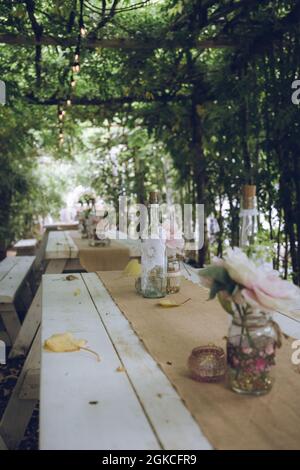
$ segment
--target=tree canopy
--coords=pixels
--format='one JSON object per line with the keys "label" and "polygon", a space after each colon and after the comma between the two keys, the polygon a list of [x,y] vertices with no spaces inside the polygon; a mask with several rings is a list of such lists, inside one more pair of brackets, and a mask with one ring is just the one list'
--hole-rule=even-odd
{"label": "tree canopy", "polygon": [[[0,237],[5,245],[28,230],[28,220],[39,214],[58,208],[63,187],[49,176],[44,180],[37,174],[40,155],[47,154],[58,160],[76,161],[82,168],[77,181],[86,181],[113,202],[124,192],[142,201],[150,188],[172,188],[177,201],[205,203],[206,213],[215,215],[220,227],[215,244],[200,251],[198,262],[203,265],[211,252],[221,254],[226,243],[238,243],[238,213],[241,185],[254,182],[258,188],[259,206],[265,222],[261,221],[260,234],[262,244],[270,238],[274,251],[274,265],[287,276],[292,274],[295,282],[300,283],[300,200],[299,107],[291,102],[292,82],[298,76],[300,56],[299,35],[300,0],[266,0],[80,0],[3,0],[0,9],[0,78],[5,81],[7,89],[7,105],[0,108],[1,124],[0,136],[1,182]],[[116,176],[113,159],[107,157],[112,148],[117,148],[118,171]],[[84,130],[89,127],[99,129],[90,139],[83,139]]]}

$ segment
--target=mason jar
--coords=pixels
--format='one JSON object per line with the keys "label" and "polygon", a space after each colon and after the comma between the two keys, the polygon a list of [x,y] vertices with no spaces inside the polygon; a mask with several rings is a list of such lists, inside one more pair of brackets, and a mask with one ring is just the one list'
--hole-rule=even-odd
{"label": "mason jar", "polygon": [[270,316],[262,312],[256,310],[245,315],[240,314],[241,311],[237,305],[235,311],[229,331],[227,341],[227,375],[229,387],[234,391],[240,394],[261,395],[268,393],[271,389],[274,383],[274,371],[276,350],[278,343],[278,333]]}

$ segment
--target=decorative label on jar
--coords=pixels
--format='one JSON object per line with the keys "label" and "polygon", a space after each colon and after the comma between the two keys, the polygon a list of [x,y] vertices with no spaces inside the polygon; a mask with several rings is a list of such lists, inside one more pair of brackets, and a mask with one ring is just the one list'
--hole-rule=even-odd
{"label": "decorative label on jar", "polygon": [[141,284],[142,294],[147,297],[161,297],[165,295],[166,277],[166,268],[165,245],[164,241],[161,239],[147,239],[142,242],[141,249],[141,263],[142,267]]}

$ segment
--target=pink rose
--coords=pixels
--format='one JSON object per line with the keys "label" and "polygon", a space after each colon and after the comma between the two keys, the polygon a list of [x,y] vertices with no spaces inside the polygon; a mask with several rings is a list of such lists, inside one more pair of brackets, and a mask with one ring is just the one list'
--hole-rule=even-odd
{"label": "pink rose", "polygon": [[252,348],[247,347],[243,347],[242,350],[243,353],[247,355],[251,354],[253,350]]}
{"label": "pink rose", "polygon": [[300,289],[292,283],[281,279],[278,272],[274,271],[267,271],[262,267],[257,266],[254,262],[247,257],[245,253],[238,248],[228,249],[224,259],[223,266],[227,271],[229,275],[235,282],[241,286],[241,292],[245,302],[254,308],[269,312],[278,311],[284,313],[288,313],[300,309]]}
{"label": "pink rose", "polygon": [[294,310],[300,309],[300,289],[290,282],[281,279],[278,273],[274,271],[266,273],[261,270],[257,275],[256,280],[253,280],[251,288],[242,289],[242,294],[246,302],[255,308],[261,308],[267,311],[278,311],[284,313],[288,313]]}
{"label": "pink rose", "polygon": [[235,357],[233,357],[233,363],[235,367],[238,367],[240,363],[238,359]]}
{"label": "pink rose", "polygon": [[274,347],[272,343],[269,343],[265,349],[266,354],[268,355],[272,355],[274,352]]}
{"label": "pink rose", "polygon": [[256,360],[255,365],[255,370],[258,372],[263,372],[265,370],[266,366],[266,361],[264,359],[260,358]]}

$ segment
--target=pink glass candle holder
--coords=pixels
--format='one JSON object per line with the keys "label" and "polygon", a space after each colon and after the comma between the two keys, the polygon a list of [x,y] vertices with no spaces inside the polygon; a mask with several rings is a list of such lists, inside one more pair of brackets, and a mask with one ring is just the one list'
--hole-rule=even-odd
{"label": "pink glass candle holder", "polygon": [[202,382],[219,382],[224,380],[226,367],[225,354],[223,349],[214,345],[207,345],[205,346],[201,346],[193,349],[191,354],[188,360],[188,365],[191,375],[192,379]]}

